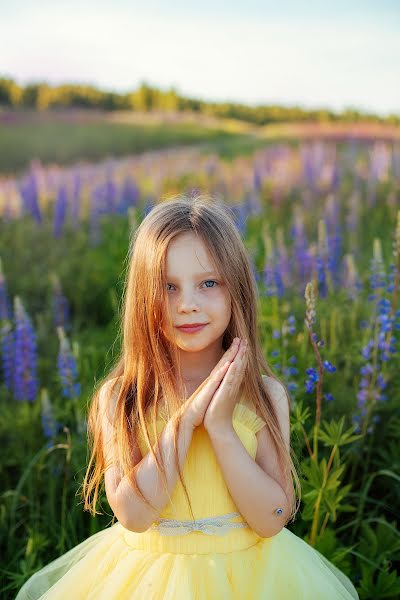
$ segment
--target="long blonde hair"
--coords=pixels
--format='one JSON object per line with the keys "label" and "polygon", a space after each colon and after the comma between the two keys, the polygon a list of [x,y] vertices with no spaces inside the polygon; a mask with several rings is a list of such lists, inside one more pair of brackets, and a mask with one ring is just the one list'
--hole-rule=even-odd
{"label": "long blonde hair", "polygon": [[[207,196],[188,197],[181,195],[161,202],[153,207],[133,233],[129,247],[129,261],[122,299],[121,317],[122,337],[121,351],[113,369],[98,385],[91,400],[88,416],[88,442],[92,452],[82,487],[85,509],[95,516],[99,490],[106,468],[99,407],[100,388],[107,382],[110,390],[107,396],[116,398],[113,425],[118,461],[136,493],[146,504],[156,510],[138,487],[134,474],[133,442],[138,432],[142,434],[149,450],[152,454],[166,486],[165,468],[158,458],[161,454],[153,450],[147,426],[147,415],[152,414],[151,424],[156,445],[160,442],[155,420],[164,401],[168,415],[172,415],[182,403],[180,396],[174,365],[179,365],[179,354],[176,346],[160,333],[164,318],[170,319],[165,277],[167,246],[178,235],[185,232],[194,232],[205,245],[218,272],[222,274],[231,297],[231,319],[223,337],[223,351],[230,346],[234,337],[246,338],[249,342],[248,361],[243,383],[245,396],[249,397],[265,422],[276,449],[279,463],[285,475],[286,489],[292,507],[286,521],[293,519],[298,509],[293,481],[295,481],[300,504],[301,487],[292,458],[293,451],[287,449],[273,404],[262,378],[262,372],[274,378],[284,387],[290,412],[290,398],[286,388],[272,373],[262,353],[257,322],[258,300],[258,289],[247,252],[235,223],[233,213],[228,206]],[[178,460],[177,444],[181,422],[177,417],[174,430],[175,465],[193,516],[193,512]]]}

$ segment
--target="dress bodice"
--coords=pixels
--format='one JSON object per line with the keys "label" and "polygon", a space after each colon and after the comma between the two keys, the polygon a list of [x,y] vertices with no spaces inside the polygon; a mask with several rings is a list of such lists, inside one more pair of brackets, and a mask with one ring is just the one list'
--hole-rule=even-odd
{"label": "dress bodice", "polygon": [[[207,517],[211,515],[229,513],[237,510],[227,487],[209,436],[205,428],[201,425],[194,430],[190,446],[188,450],[182,471],[184,480],[196,519]],[[246,405],[240,402],[235,405],[231,424],[250,456],[255,459],[257,448],[257,442],[256,433],[264,426],[265,421]],[[167,504],[160,517],[170,519],[191,519],[190,511],[182,484],[179,478],[171,496],[171,502]],[[140,434],[138,442],[143,456],[148,452],[147,444]],[[159,416],[157,420],[157,430],[160,434],[165,425],[165,420]],[[155,441],[150,426],[149,433],[151,441]]]}
{"label": "dress bodice", "polygon": [[[182,469],[183,477],[192,508],[194,519],[199,520],[228,516],[233,513],[239,513],[226,484],[207,430],[201,425],[194,430],[189,448]],[[134,548],[153,552],[186,553],[230,552],[232,550],[247,548],[258,542],[259,536],[246,524],[244,528],[232,527],[226,535],[206,535],[200,531],[194,531],[181,535],[163,535],[151,528],[142,533],[125,530],[125,541]],[[257,450],[257,442],[256,433],[265,425],[265,421],[246,405],[240,402],[235,405],[232,417],[232,424],[235,431],[249,455],[255,460]],[[184,489],[178,477],[169,501],[159,515],[160,519],[179,521],[194,522]],[[149,451],[142,433],[138,437],[138,443],[143,456]],[[166,418],[157,417],[157,432],[161,433],[166,424]],[[234,523],[246,523],[240,514],[232,519]],[[151,424],[148,426],[150,441],[155,442]]]}

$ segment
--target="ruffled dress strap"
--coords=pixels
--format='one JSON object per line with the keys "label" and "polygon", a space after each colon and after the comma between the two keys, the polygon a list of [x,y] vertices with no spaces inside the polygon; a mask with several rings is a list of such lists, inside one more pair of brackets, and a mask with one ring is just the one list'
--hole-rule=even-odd
{"label": "ruffled dress strap", "polygon": [[233,418],[235,419],[250,429],[253,433],[257,433],[266,423],[263,419],[247,406],[239,402],[235,406],[233,414]]}

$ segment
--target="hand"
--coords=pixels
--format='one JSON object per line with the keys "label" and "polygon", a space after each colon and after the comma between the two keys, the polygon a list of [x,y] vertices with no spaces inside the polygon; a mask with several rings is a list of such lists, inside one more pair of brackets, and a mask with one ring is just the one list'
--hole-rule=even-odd
{"label": "hand", "polygon": [[236,353],[219,386],[208,405],[203,421],[204,427],[209,431],[226,427],[232,427],[232,418],[234,409],[237,402],[237,394],[241,385],[248,360],[247,351],[247,341],[241,341],[240,346]]}
{"label": "hand", "polygon": [[214,394],[221,382],[236,354],[239,346],[239,338],[235,338],[230,347],[224,354],[213,369],[210,374],[187,400],[183,403],[182,410],[186,417],[194,428],[202,424],[206,410]]}

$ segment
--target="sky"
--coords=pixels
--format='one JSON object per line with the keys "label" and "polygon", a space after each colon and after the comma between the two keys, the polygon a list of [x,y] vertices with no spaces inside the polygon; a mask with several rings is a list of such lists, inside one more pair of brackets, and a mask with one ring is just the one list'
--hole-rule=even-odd
{"label": "sky", "polygon": [[62,83],[83,83],[122,93],[135,90],[143,81],[164,90],[174,87],[179,94],[212,102],[241,102],[251,106],[274,104],[307,108],[325,108],[337,111],[353,108],[382,115],[400,114],[400,0],[337,0],[331,3],[321,0],[245,0],[196,0],[148,0],[141,2],[134,0],[0,0],[0,77],[11,77],[21,85],[41,80],[54,85]]}

